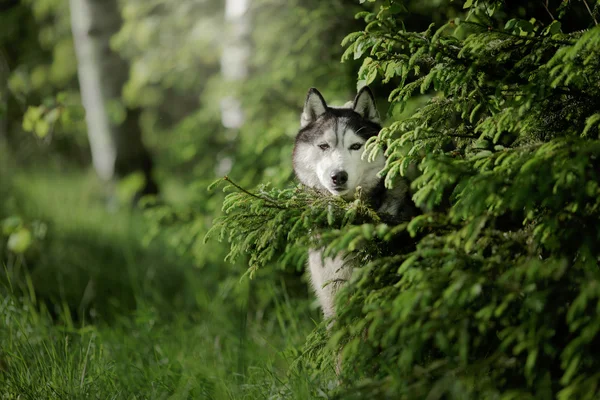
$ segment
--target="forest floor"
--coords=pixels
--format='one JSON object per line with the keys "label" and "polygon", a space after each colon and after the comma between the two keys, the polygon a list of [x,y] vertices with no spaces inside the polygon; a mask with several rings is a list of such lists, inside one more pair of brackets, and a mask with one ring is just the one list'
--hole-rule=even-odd
{"label": "forest floor", "polygon": [[[253,284],[240,280],[240,270],[223,271],[225,264],[197,266],[184,254],[177,254],[163,241],[144,242],[150,224],[141,213],[125,209],[108,212],[101,189],[92,173],[17,169],[4,163],[0,172],[0,220],[17,216],[33,231],[38,234],[24,256],[11,254],[4,245],[0,250],[2,272],[0,282],[0,397],[5,399],[28,398],[174,399],[187,398],[311,398],[314,393],[315,376],[289,367],[298,357],[306,337],[314,328],[319,317],[307,297],[282,295],[280,284],[258,284],[259,289],[277,291],[278,300],[265,309],[256,310],[237,294],[251,291]],[[223,275],[230,277],[233,284],[224,284]]]}

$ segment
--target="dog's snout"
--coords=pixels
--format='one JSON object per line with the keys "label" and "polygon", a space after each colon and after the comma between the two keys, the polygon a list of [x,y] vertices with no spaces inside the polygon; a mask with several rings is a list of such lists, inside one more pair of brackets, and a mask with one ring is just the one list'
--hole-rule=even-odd
{"label": "dog's snout", "polygon": [[334,185],[343,185],[347,183],[348,179],[348,175],[346,171],[336,171],[331,173],[331,178]]}

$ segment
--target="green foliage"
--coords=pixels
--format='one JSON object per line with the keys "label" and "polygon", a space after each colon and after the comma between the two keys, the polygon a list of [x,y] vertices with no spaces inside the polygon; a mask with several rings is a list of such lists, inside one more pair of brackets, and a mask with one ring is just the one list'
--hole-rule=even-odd
{"label": "green foliage", "polygon": [[[140,107],[144,139],[153,151],[164,199],[148,202],[147,219],[124,210],[105,212],[104,191],[87,174],[53,166],[88,165],[89,157],[78,91],[67,0],[21,0],[1,4],[0,61],[0,147],[7,143],[8,153],[0,153],[0,257],[3,267],[0,337],[0,389],[3,397],[286,398],[594,398],[598,397],[598,363],[593,355],[598,343],[598,167],[600,124],[598,3],[566,0],[557,7],[545,2],[462,1],[254,0],[249,11],[252,48],[248,79],[231,84],[219,77],[219,52],[223,39],[222,1],[209,1],[121,0],[123,25],[110,44],[132,67],[121,100],[109,106],[112,119],[122,121],[124,107]],[[371,85],[380,99],[389,99],[388,124],[367,146],[368,156],[384,150],[388,159],[382,174],[388,187],[418,164],[420,175],[413,183],[413,199],[425,211],[410,221],[396,226],[372,212],[364,198],[350,203],[292,186],[291,150],[306,89],[317,86],[333,103],[343,103],[355,93],[356,81]],[[327,254],[351,252],[356,267],[352,280],[339,295],[337,322],[316,324],[318,315],[300,273],[309,247],[324,246]],[[221,127],[220,100],[230,94],[241,99],[247,123],[235,132]],[[205,187],[230,168],[229,195]],[[118,185],[119,196],[126,200],[141,182],[134,174]],[[204,243],[204,237],[227,240],[230,244]],[[342,375],[334,375],[340,357]],[[269,181],[255,190],[241,189]],[[253,279],[240,279],[245,270]]]}
{"label": "green foliage", "polygon": [[[326,246],[326,254],[335,254],[341,249],[357,250],[362,235],[372,236],[376,229],[373,225],[365,222],[379,223],[380,219],[359,194],[356,201],[348,203],[341,199],[323,195],[300,186],[284,190],[270,189],[259,186],[257,194],[247,192],[228,178],[224,178],[232,184],[225,187],[224,191],[234,187],[242,191],[229,194],[223,204],[224,215],[216,219],[213,227],[206,237],[217,236],[220,240],[227,239],[232,248],[226,258],[232,261],[249,254],[249,272],[251,279],[259,268],[273,262],[283,265],[292,265],[301,270],[306,260],[306,248],[312,247]],[[349,235],[341,244],[330,240],[342,228],[363,222],[360,232],[354,232],[355,239]]]}
{"label": "green foliage", "polygon": [[63,0],[24,0],[8,2],[0,14],[0,22],[4,28],[0,38],[0,63],[5,64],[7,76],[0,78],[3,105],[7,111],[1,118],[5,132],[1,132],[9,148],[22,164],[35,165],[35,160],[77,165],[89,160],[88,142],[85,133],[84,113],[77,87],[77,71],[70,27],[68,2]]}
{"label": "green foliage", "polygon": [[[252,282],[238,282],[242,269],[218,262],[223,254],[214,248],[210,263],[194,268],[194,254],[172,252],[179,245],[164,242],[166,235],[154,239],[150,246],[142,241],[155,222],[129,210],[107,211],[102,199],[102,187],[85,173],[17,170],[5,152],[0,159],[0,195],[4,201],[0,205],[0,316],[0,396],[43,398],[83,397],[104,398],[142,396],[146,398],[259,398],[274,393],[290,397],[292,392],[309,399],[315,390],[307,373],[286,374],[288,367],[299,355],[297,350],[312,327],[316,314],[309,311],[306,296],[299,296],[297,288],[283,286],[261,270]],[[33,239],[22,253],[10,248],[10,235],[27,230]]]}
{"label": "green foliage", "polygon": [[23,119],[22,127],[25,132],[33,132],[41,139],[47,138],[54,131],[57,126],[65,126],[84,121],[85,110],[79,103],[71,101],[69,105],[69,96],[65,93],[57,95],[56,99],[48,99],[45,105],[35,106],[30,106],[24,114]]}
{"label": "green foliage", "polygon": [[[517,11],[494,1],[463,1],[466,14],[420,31],[407,28],[411,8],[396,0],[382,2],[376,10],[359,12],[367,27],[345,37],[343,60],[364,59],[357,78],[369,82],[395,83],[388,97],[395,120],[367,145],[367,152],[385,148],[387,163],[382,173],[388,187],[415,162],[422,173],[413,183],[413,199],[425,212],[408,223],[391,227],[371,220],[340,220],[354,206],[335,199],[319,200],[297,189],[231,193],[226,199],[218,226],[231,242],[232,256],[248,253],[252,272],[260,265],[302,262],[300,254],[318,241],[333,254],[341,250],[356,253],[360,261],[350,284],[338,295],[338,316],[329,340],[332,349],[342,349],[342,384],[335,392],[339,398],[528,398],[591,399],[599,396],[599,363],[592,354],[599,341],[600,319],[594,316],[599,305],[598,250],[600,211],[599,191],[600,27],[585,28],[595,19],[592,11],[575,29],[565,30],[553,15],[585,12],[584,4],[563,4],[560,10],[545,10],[542,4]],[[422,95],[430,99],[410,115],[399,115]],[[314,363],[315,353],[307,352],[306,363]],[[418,241],[413,248],[410,237]]]}

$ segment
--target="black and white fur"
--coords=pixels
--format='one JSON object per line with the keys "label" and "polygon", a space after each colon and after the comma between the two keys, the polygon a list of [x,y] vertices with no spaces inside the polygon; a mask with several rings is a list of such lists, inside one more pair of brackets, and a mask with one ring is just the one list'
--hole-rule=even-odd
{"label": "black and white fur", "polygon": [[[337,196],[350,200],[354,197],[357,187],[362,187],[362,196],[370,201],[372,207],[385,219],[396,221],[408,219],[413,209],[406,181],[400,181],[393,190],[386,189],[382,178],[377,175],[385,166],[385,156],[380,152],[374,161],[368,162],[363,155],[365,142],[371,137],[376,136],[381,129],[380,120],[371,90],[364,86],[358,93],[354,100],[339,108],[329,107],[320,93],[314,87],[309,90],[301,117],[301,128],[296,137],[293,155],[293,164],[296,175],[300,182],[325,194]],[[313,288],[319,300],[325,317],[329,318],[335,315],[335,295],[341,284],[351,278],[352,268],[347,255],[339,255],[334,258],[323,258],[322,249],[311,249],[309,253],[308,264]]]}

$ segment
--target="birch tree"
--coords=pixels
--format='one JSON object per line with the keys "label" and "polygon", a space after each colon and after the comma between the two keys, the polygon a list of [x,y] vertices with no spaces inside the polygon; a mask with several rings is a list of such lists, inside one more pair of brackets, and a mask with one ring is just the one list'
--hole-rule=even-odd
{"label": "birch tree", "polygon": [[[225,33],[221,58],[221,74],[225,82],[233,85],[243,83],[248,75],[248,62],[251,51],[249,40],[251,26],[248,11],[250,0],[225,0]],[[235,140],[238,130],[244,125],[245,117],[239,95],[231,94],[220,99],[221,119],[223,126],[235,133],[230,137]],[[230,170],[234,161],[230,155],[222,157],[216,169],[217,175],[226,175]]]}
{"label": "birch tree", "polygon": [[158,188],[152,176],[152,160],[150,154],[143,144],[139,123],[140,109],[127,109],[121,100],[122,88],[128,78],[128,64],[115,52],[111,50],[110,39],[119,29],[122,22],[117,0],[70,0],[71,24],[78,64],[78,72],[82,102],[86,110],[86,121],[94,168],[101,179],[108,181],[135,171],[143,171],[145,178],[145,185],[137,195],[158,193]]}

